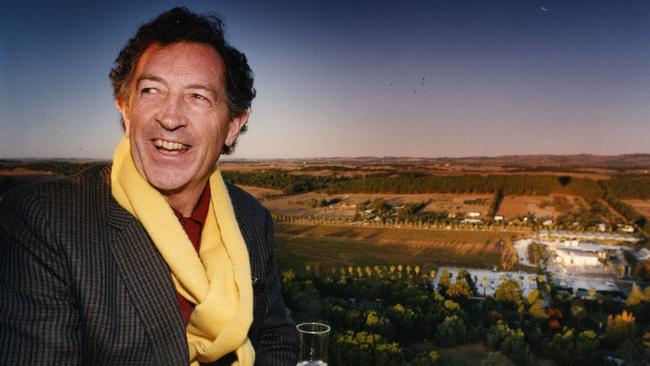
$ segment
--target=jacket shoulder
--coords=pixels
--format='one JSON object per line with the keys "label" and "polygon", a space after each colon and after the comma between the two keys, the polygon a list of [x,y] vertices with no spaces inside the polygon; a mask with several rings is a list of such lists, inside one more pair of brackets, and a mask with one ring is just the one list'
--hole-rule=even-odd
{"label": "jacket shoulder", "polygon": [[82,194],[87,191],[110,190],[110,165],[106,164],[95,165],[69,176],[30,184],[19,185],[9,190],[2,200],[18,201],[32,197],[39,197],[48,201],[66,200],[69,199],[68,194]]}
{"label": "jacket shoulder", "polygon": [[23,218],[33,222],[39,217],[48,221],[52,220],[57,223],[74,222],[78,223],[99,210],[104,208],[110,195],[110,165],[103,164],[101,165],[93,166],[71,176],[37,183],[17,186],[11,189],[0,201],[0,210],[5,214]]}
{"label": "jacket shoulder", "polygon": [[225,183],[233,206],[238,219],[243,215],[248,216],[260,216],[260,219],[265,219],[270,215],[267,209],[255,198],[249,193],[231,183]]}

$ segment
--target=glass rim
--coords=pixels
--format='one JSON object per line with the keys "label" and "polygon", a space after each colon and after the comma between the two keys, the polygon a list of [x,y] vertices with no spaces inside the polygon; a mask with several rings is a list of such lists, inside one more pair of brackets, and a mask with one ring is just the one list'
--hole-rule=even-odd
{"label": "glass rim", "polygon": [[[296,327],[299,332],[310,334],[324,334],[330,332],[331,328],[329,325],[323,323],[315,322],[305,322],[298,324]],[[313,325],[321,327],[325,328],[323,329],[325,330],[308,330],[302,329],[303,326],[307,326],[309,325]]]}

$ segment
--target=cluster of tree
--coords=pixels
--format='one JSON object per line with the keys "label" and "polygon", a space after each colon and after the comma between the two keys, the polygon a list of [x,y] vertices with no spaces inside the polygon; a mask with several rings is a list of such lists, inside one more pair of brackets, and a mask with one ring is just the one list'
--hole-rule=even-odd
{"label": "cluster of tree", "polygon": [[598,181],[604,189],[621,199],[650,199],[650,179],[647,175],[641,176],[621,175],[611,179]]}
{"label": "cluster of tree", "polygon": [[550,358],[560,365],[602,365],[606,351],[633,364],[644,357],[645,342],[650,344],[650,287],[643,290],[636,286],[625,304],[592,291],[586,299],[558,293],[544,273],[537,276],[537,288],[524,297],[519,283],[514,279],[505,280],[497,286],[494,297],[477,299],[476,279],[463,269],[453,278],[447,270],[441,270],[437,289],[431,286],[435,271],[399,266],[360,266],[336,267],[325,270],[307,267],[303,270],[290,270],[283,272],[283,296],[295,320],[322,320],[332,325],[333,333],[330,350],[330,362],[341,365],[433,365],[440,359],[434,349],[413,353],[412,346],[430,339],[435,347],[444,348],[482,340],[491,351],[484,364],[498,364],[506,359],[521,365],[535,364],[538,357]]}
{"label": "cluster of tree", "polygon": [[566,328],[561,332],[556,333],[553,337],[550,346],[552,351],[557,357],[555,358],[559,365],[564,366],[587,365],[603,365],[603,356],[601,351],[599,338],[595,331],[589,330],[578,332],[571,328]]}
{"label": "cluster of tree", "polygon": [[399,194],[422,193],[497,193],[501,191],[503,195],[548,195],[552,193],[572,194],[587,197],[601,197],[603,193],[602,189],[594,180],[579,178],[524,175],[499,175],[425,176],[399,175],[401,176],[369,176],[360,178],[340,180],[329,188],[330,192],[343,193],[394,193]]}
{"label": "cluster of tree", "polygon": [[500,262],[501,268],[507,271],[514,269],[518,263],[518,256],[512,240],[508,240],[506,241],[500,241],[501,249],[501,258]]}
{"label": "cluster of tree", "polygon": [[535,358],[528,345],[526,342],[524,332],[520,329],[513,330],[507,324],[500,320],[496,324],[489,328],[487,334],[487,344],[490,349],[498,351],[510,359],[514,361],[519,365],[532,365]]}
{"label": "cluster of tree", "polygon": [[276,189],[280,190],[285,194],[294,194],[322,190],[337,179],[333,177],[302,175],[296,175],[280,170],[275,170],[252,172],[230,171],[223,172],[223,176],[225,180],[235,184],[248,185],[259,187]]}
{"label": "cluster of tree", "polygon": [[486,206],[489,202],[489,200],[484,198],[476,198],[478,199],[465,200],[464,199],[463,204],[468,205]]}
{"label": "cluster of tree", "polygon": [[493,217],[496,215],[505,196],[503,190],[499,189],[495,194],[489,209],[488,212],[488,217]]}
{"label": "cluster of tree", "polygon": [[621,214],[627,219],[642,230],[646,236],[650,236],[650,222],[642,215],[631,206],[621,201],[616,195],[609,192],[604,193],[604,198],[608,203],[608,204]]}
{"label": "cluster of tree", "polygon": [[340,202],[341,200],[340,198],[336,197],[331,199],[323,198],[320,199],[314,198],[307,200],[304,204],[308,207],[313,208],[317,208],[330,206]]}
{"label": "cluster of tree", "polygon": [[393,208],[392,204],[382,198],[376,198],[372,200],[366,200],[358,204],[357,205],[357,213],[361,213],[361,212],[369,210],[373,213],[380,214],[384,214],[388,212]]}
{"label": "cluster of tree", "polygon": [[344,366],[351,365],[349,366],[394,365],[401,365],[405,362],[403,349],[395,342],[389,342],[384,338],[379,335],[362,331],[360,332],[348,331],[345,334],[336,334],[332,347],[332,352],[334,356],[332,360],[334,364]]}
{"label": "cluster of tree", "polygon": [[528,245],[528,258],[529,262],[537,266],[542,265],[547,258],[548,254],[547,253],[547,249],[546,245],[538,243],[532,243]]}

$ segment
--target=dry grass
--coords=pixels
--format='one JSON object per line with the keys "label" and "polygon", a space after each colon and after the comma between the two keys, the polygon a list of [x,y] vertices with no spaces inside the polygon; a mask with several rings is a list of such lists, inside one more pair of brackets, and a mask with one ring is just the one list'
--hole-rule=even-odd
{"label": "dry grass", "polygon": [[521,234],[510,232],[408,229],[323,225],[283,224],[276,224],[276,233],[278,256],[281,267],[302,266],[313,262],[322,265],[366,264],[410,264],[430,265],[451,264],[487,268],[499,263],[501,247],[498,242],[508,240]]}

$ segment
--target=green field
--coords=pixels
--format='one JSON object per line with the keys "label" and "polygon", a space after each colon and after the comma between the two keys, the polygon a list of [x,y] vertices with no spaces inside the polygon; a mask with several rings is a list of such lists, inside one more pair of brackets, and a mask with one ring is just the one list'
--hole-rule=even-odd
{"label": "green field", "polygon": [[278,262],[281,269],[302,268],[307,264],[324,266],[359,265],[417,264],[426,268],[442,265],[489,268],[499,264],[501,251],[499,242],[511,240],[522,233],[511,232],[466,230],[433,230],[322,225],[276,224],[276,247]]}

